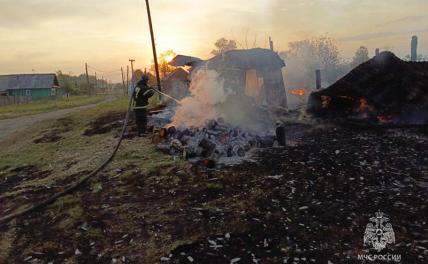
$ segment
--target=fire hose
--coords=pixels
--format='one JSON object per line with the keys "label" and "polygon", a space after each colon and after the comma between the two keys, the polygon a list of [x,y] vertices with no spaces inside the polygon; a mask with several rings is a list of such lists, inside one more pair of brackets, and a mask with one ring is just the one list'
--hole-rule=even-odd
{"label": "fire hose", "polygon": [[40,209],[54,202],[59,198],[65,195],[70,193],[75,190],[84,183],[103,169],[112,161],[118,150],[120,146],[124,136],[129,120],[133,99],[132,95],[129,99],[128,106],[124,122],[119,139],[113,151],[107,159],[106,159],[97,167],[88,174],[70,185],[63,190],[44,200],[31,206],[5,216],[0,219],[0,225],[6,224],[13,219],[24,215],[29,213]]}
{"label": "fire hose", "polygon": [[171,99],[177,103],[177,104],[181,105],[181,102],[177,99],[165,93],[164,93],[157,89],[153,87],[152,88],[153,90],[162,95]]}
{"label": "fire hose", "polygon": [[[0,219],[0,225],[5,224],[13,219],[24,215],[42,208],[54,202],[59,198],[65,195],[70,193],[76,189],[107,166],[113,159],[117,152],[120,146],[122,141],[129,121],[131,109],[132,109],[133,96],[130,96],[127,110],[123,126],[117,143],[113,151],[107,159],[106,159],[97,167],[88,174],[66,188],[62,191],[38,203],[11,214],[5,216]],[[156,92],[167,97],[180,104],[179,100],[167,94],[162,92],[155,88],[151,88]]]}

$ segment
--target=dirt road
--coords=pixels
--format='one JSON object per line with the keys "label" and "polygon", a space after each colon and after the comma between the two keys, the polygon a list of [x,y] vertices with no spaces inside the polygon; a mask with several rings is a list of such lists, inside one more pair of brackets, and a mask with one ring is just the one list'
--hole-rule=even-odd
{"label": "dirt road", "polygon": [[15,132],[23,130],[30,127],[35,124],[42,121],[60,118],[68,114],[97,106],[97,105],[117,99],[114,97],[109,97],[104,101],[96,104],[92,104],[88,105],[65,109],[60,110],[56,111],[43,113],[32,115],[24,116],[16,118],[10,119],[0,120],[0,141],[9,135]]}

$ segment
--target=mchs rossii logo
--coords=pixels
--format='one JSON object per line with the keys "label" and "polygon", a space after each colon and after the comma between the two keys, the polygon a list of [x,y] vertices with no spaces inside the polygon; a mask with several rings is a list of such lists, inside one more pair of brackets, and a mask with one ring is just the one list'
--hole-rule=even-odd
{"label": "mchs rossii logo", "polygon": [[358,254],[358,260],[373,261],[377,261],[394,262],[398,263],[401,262],[401,255],[393,254],[389,253],[383,254],[380,253],[387,248],[393,249],[392,248],[395,244],[395,234],[391,223],[389,217],[379,211],[375,213],[375,216],[370,218],[369,222],[366,226],[363,239],[365,247],[376,250],[377,254]]}

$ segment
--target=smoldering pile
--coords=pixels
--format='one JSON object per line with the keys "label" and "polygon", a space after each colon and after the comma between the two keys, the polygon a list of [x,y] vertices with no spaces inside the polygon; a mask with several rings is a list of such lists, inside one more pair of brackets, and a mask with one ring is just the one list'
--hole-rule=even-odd
{"label": "smoldering pile", "polygon": [[210,164],[211,166],[217,163],[225,163],[248,158],[250,153],[253,149],[273,146],[276,138],[272,135],[258,135],[252,132],[245,131],[237,127],[231,126],[220,119],[207,121],[205,126],[201,128],[182,128],[178,129],[174,127],[170,127],[167,129],[160,129],[155,132],[154,141],[162,141],[156,145],[158,149],[173,156],[181,156],[193,162],[203,161],[206,165]]}
{"label": "smoldering pile", "polygon": [[333,119],[358,120],[378,125],[428,125],[428,62],[413,63],[403,61],[390,52],[382,52],[377,56],[355,68],[340,80],[328,88],[311,94],[309,99],[307,111],[315,117]]}

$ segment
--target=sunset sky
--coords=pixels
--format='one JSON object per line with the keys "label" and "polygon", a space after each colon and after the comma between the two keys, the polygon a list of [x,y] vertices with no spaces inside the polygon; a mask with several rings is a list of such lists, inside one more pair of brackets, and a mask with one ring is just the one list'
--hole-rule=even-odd
{"label": "sunset sky", "polygon": [[[359,46],[367,46],[372,54],[376,47],[395,51],[401,58],[409,53],[411,36],[415,34],[419,36],[419,53],[428,54],[428,0],[230,0],[150,0],[158,49],[160,53],[171,48],[180,54],[209,58],[214,42],[221,37],[237,40],[243,46],[252,47],[256,36],[257,46],[266,47],[268,36],[272,36],[277,51],[286,50],[288,42],[318,36],[322,34],[335,38],[343,58],[350,58]],[[144,0],[0,0],[0,74],[38,72],[53,72],[59,70],[68,73],[78,74],[84,72],[84,63],[88,62],[90,66],[109,73],[98,73],[115,82],[119,79],[120,73],[114,72],[127,64],[129,58],[135,58],[137,68],[143,68],[149,65],[152,59],[148,25]],[[244,42],[247,34],[247,46]]]}

